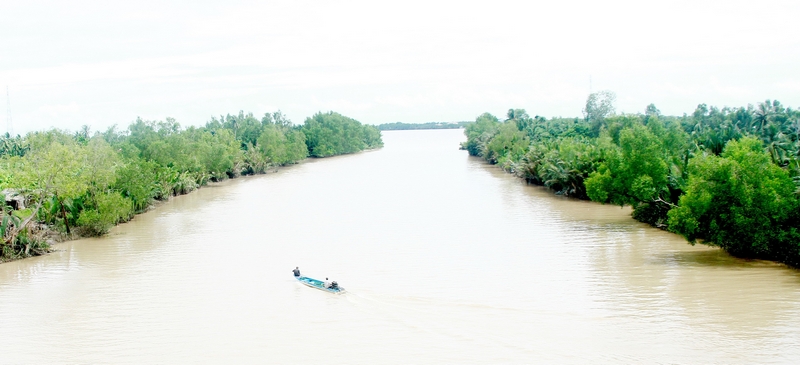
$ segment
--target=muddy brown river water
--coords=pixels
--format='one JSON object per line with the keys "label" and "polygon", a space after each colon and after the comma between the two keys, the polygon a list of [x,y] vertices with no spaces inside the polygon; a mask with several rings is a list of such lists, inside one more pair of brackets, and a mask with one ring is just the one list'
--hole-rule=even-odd
{"label": "muddy brown river water", "polygon": [[[735,259],[714,248],[687,245],[682,238],[634,221],[628,209],[563,198],[524,182],[457,149],[464,137],[461,130],[383,132],[385,148],[370,152],[310,161],[267,175],[230,180],[174,199],[113,229],[109,236],[59,244],[53,255],[0,264],[0,364],[84,363],[246,363],[321,364],[660,363],[701,364],[800,363],[800,272],[777,264]],[[295,265],[307,276],[337,280],[349,293],[337,296],[302,286],[291,277]]]}

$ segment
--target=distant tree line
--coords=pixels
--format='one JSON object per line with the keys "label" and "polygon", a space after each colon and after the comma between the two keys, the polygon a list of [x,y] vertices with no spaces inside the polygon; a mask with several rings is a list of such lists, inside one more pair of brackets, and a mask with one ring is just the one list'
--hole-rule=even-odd
{"label": "distant tree line", "polygon": [[16,203],[6,205],[7,197],[0,197],[0,261],[40,254],[48,250],[46,237],[55,231],[73,235],[102,235],[116,224],[130,219],[134,214],[144,211],[156,200],[165,200],[174,195],[185,194],[212,181],[219,181],[243,175],[264,173],[275,168],[300,161],[308,157],[322,157],[350,153],[381,147],[383,143],[378,129],[333,112],[317,113],[297,127],[279,111],[265,114],[260,120],[251,114],[226,115],[212,118],[202,127],[182,128],[172,117],[162,121],[137,120],[123,130],[112,127],[103,132],[91,133],[87,126],[74,133],[57,129],[30,133],[23,137],[6,135],[0,138],[0,190]]}
{"label": "distant tree line", "polygon": [[755,106],[721,108],[700,104],[691,115],[665,116],[651,103],[641,114],[615,114],[613,93],[601,92],[589,95],[582,118],[558,118],[530,117],[523,109],[510,109],[503,121],[486,112],[465,128],[467,139],[462,148],[534,184],[543,185],[560,194],[606,203],[633,206],[633,218],[682,235],[690,241],[718,246],[738,257],[774,260],[800,268],[800,111],[785,107],[777,101],[768,100]]}
{"label": "distant tree line", "polygon": [[401,123],[403,122],[386,123],[378,125],[378,130],[407,130],[430,129],[460,129],[473,122],[466,121],[464,122],[439,122],[417,123]]}

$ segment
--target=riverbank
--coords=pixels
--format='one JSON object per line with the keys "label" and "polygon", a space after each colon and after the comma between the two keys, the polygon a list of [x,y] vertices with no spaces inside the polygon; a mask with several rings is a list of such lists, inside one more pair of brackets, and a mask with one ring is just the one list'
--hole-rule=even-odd
{"label": "riverbank", "polygon": [[[99,237],[59,243],[50,255],[0,265],[0,336],[5,339],[2,362],[30,364],[53,363],[202,363],[214,358],[239,363],[257,363],[262,359],[288,364],[416,363],[421,357],[432,363],[479,364],[508,363],[798,363],[800,348],[788,345],[800,335],[800,273],[782,266],[736,259],[716,248],[686,245],[683,239],[631,219],[629,208],[564,198],[524,182],[453,147],[463,140],[461,130],[383,132],[384,149],[287,166],[274,173],[233,179],[174,198]],[[305,275],[334,279],[351,292],[342,298],[299,285],[290,272],[297,265]],[[48,351],[30,351],[42,344],[42,333],[48,333]],[[309,341],[320,344],[319,351],[307,351]]]}
{"label": "riverbank", "polygon": [[[334,112],[318,113],[306,119],[303,125],[295,126],[280,112],[268,113],[260,120],[241,112],[236,116],[230,115],[209,121],[205,127],[182,127],[170,117],[165,121],[146,121],[139,119],[122,132],[113,128],[90,135],[88,127],[74,134],[58,130],[30,133],[25,137],[5,138],[3,144],[13,144],[19,148],[6,149],[10,154],[0,154],[0,187],[25,192],[29,208],[21,215],[34,218],[21,219],[11,213],[13,207],[4,205],[1,214],[10,218],[0,220],[1,248],[4,260],[21,258],[46,252],[52,232],[63,232],[58,240],[102,235],[118,223],[128,220],[154,203],[191,192],[211,182],[220,181],[245,175],[260,174],[313,157],[324,157],[353,153],[383,146],[379,130]],[[50,228],[43,230],[33,229],[31,224],[39,222]]]}
{"label": "riverbank", "polygon": [[[608,204],[633,207],[633,219],[682,235],[691,244],[700,243],[720,247],[736,257],[777,261],[800,268],[800,143],[791,123],[800,113],[777,102],[768,100],[757,107],[719,109],[702,104],[692,114],[681,117],[661,115],[654,105],[647,106],[645,114],[588,114],[583,118],[532,118],[522,109],[511,109],[504,121],[486,112],[465,128],[467,140],[460,146],[474,156],[478,156],[536,185],[542,185],[562,195]],[[587,101],[587,111],[593,108],[594,93]]]}
{"label": "riverbank", "polygon": [[[33,255],[22,257],[8,258],[0,256],[0,264],[31,258],[48,254],[57,250],[53,246],[62,243],[87,238],[96,237],[96,235],[88,234],[82,234],[81,230],[73,230],[69,235],[56,226],[37,223],[31,228],[39,233],[36,234],[45,237],[44,243],[47,245],[40,254]],[[123,221],[117,222],[115,226],[127,223],[133,220],[138,216],[156,209],[177,197],[191,194],[205,188],[212,187],[230,180],[273,173],[278,171],[278,169],[257,174],[245,175],[240,175],[229,179],[216,182],[210,182],[191,191],[177,195],[173,195],[165,200],[155,200],[143,210],[136,213],[128,219]],[[307,159],[298,163],[304,163]]]}
{"label": "riverbank", "polygon": [[[140,215],[157,209],[175,198],[197,192],[204,188],[210,188],[224,184],[232,180],[254,177],[275,173],[286,167],[301,165],[314,160],[332,159],[339,157],[350,155],[377,151],[383,147],[377,147],[354,152],[341,154],[325,157],[310,156],[303,160],[294,163],[290,165],[278,166],[268,169],[263,172],[252,174],[241,174],[224,180],[209,182],[193,190],[180,194],[170,196],[165,200],[155,200],[143,210],[136,213],[128,219],[124,221],[117,222],[114,226],[127,223],[133,220]],[[87,238],[96,237],[96,235],[88,234],[81,234],[81,230],[73,231],[68,235],[57,227],[51,225],[37,224],[36,230],[41,231],[41,235],[47,237],[45,242],[47,245],[46,249],[40,254],[23,257],[9,258],[0,257],[0,264],[16,261],[48,254],[56,250],[53,246],[62,243]]]}

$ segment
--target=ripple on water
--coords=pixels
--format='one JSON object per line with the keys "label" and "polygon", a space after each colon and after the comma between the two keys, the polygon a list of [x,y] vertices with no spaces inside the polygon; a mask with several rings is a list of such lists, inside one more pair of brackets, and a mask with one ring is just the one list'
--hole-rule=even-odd
{"label": "ripple on water", "polygon": [[[109,236],[59,244],[53,255],[0,265],[0,338],[4,338],[3,363],[189,363],[250,362],[353,364],[432,363],[795,363],[800,359],[800,274],[772,263],[735,259],[716,249],[686,244],[681,238],[631,220],[629,209],[559,197],[467,156],[455,147],[464,138],[461,131],[384,132],[386,147],[381,150],[303,163],[266,175],[228,181],[172,200],[114,229]],[[297,284],[289,271],[297,265],[308,276],[338,280],[350,293],[338,297]]]}

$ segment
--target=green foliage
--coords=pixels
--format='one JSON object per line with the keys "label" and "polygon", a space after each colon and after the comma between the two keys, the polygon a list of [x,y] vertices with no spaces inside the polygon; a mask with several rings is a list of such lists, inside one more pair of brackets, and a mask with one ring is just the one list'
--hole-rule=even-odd
{"label": "green foliage", "polygon": [[[634,207],[633,218],[681,233],[691,240],[701,239],[744,257],[762,257],[800,266],[800,112],[769,100],[754,106],[721,109],[701,103],[692,115],[666,117],[651,103],[641,115],[614,115],[613,94],[601,92],[589,96],[583,118],[558,118],[530,117],[524,109],[509,109],[504,122],[486,112],[464,128],[467,139],[462,148],[526,179],[565,195]],[[118,222],[147,207],[152,200],[187,193],[211,181],[217,181],[244,173],[262,173],[275,167],[300,161],[308,156],[323,157],[383,146],[379,129],[333,112],[315,114],[297,128],[278,110],[259,119],[243,112],[211,119],[204,127],[183,128],[173,119],[150,121],[138,119],[122,132],[113,127],[92,136],[87,126],[74,133],[56,130],[0,138],[0,187],[22,192],[33,205],[25,214],[2,208],[3,258],[22,257],[47,251],[47,247],[32,220],[65,228],[76,225],[89,234],[101,234]]]}
{"label": "green foliage", "polygon": [[598,141],[590,141],[585,138],[565,137],[552,143],[552,147],[544,153],[536,170],[537,176],[543,185],[555,191],[556,193],[585,199],[587,194],[584,182],[590,171],[595,171],[597,166],[603,159],[603,150],[608,144],[604,145],[602,140]]}
{"label": "green foliage", "polygon": [[614,104],[616,100],[616,96],[613,92],[605,90],[593,93],[588,96],[583,112],[585,120],[591,123],[593,132],[595,136],[598,135],[602,125],[603,120],[607,117],[615,113],[615,109]]}
{"label": "green foliage", "polygon": [[[285,154],[286,152],[285,164],[294,163],[298,162],[308,157],[308,152],[305,134],[301,131],[297,129],[287,130],[285,134],[286,138],[286,143]],[[383,146],[379,132],[378,131],[377,140],[374,140],[375,136],[370,133],[375,132],[374,128],[365,133],[369,134],[367,145],[370,146]]]}
{"label": "green foliage", "polygon": [[588,197],[595,201],[624,205],[634,206],[634,218],[658,226],[664,226],[667,218],[666,213],[676,203],[685,182],[686,161],[690,137],[675,122],[666,126],[654,114],[642,118],[624,116],[609,118],[605,134],[609,140],[617,142],[605,149],[604,161],[597,166],[597,171],[591,172],[585,183]]}
{"label": "green foliage", "polygon": [[[194,177],[196,185],[203,185],[209,180],[218,181],[240,174],[243,161],[243,155],[240,149],[241,143],[234,136],[235,132],[224,128],[208,130],[204,128],[191,127],[184,130],[173,120],[168,117],[167,122],[146,122],[139,119],[129,127],[130,135],[128,141],[132,146],[126,149],[131,152],[140,151],[140,155],[134,156],[152,161],[165,168],[175,169],[178,174],[187,173]],[[172,191],[192,191],[185,189],[186,183]]]}
{"label": "green foliage", "polygon": [[127,163],[116,171],[116,181],[113,188],[127,198],[131,200],[133,209],[136,213],[145,210],[152,200],[159,196],[158,191],[157,174],[158,166],[153,162],[144,160],[137,157],[127,161]]}
{"label": "green foliage", "polygon": [[797,264],[800,256],[796,234],[798,228],[792,220],[800,206],[794,193],[795,187],[787,172],[771,162],[769,154],[764,151],[761,141],[751,136],[737,141],[728,142],[721,156],[707,155],[696,156],[690,163],[690,175],[686,193],[682,196],[678,207],[669,212],[670,230],[683,235],[692,242],[699,238],[705,238],[705,243],[719,246],[736,255],[748,257],[775,259]]}
{"label": "green foliage", "polygon": [[693,114],[693,119],[695,123],[691,131],[694,140],[705,149],[715,154],[720,154],[728,141],[740,138],[742,135],[752,129],[752,123],[738,124],[732,119],[731,110],[726,108],[721,110],[713,106],[709,107],[705,104],[699,104]]}
{"label": "green foliage", "polygon": [[261,134],[258,138],[258,148],[262,155],[266,157],[269,162],[278,165],[284,165],[287,161],[287,148],[286,137],[282,131],[278,127],[273,124],[271,124],[264,127]]}
{"label": "green foliage", "polygon": [[650,117],[659,117],[661,114],[660,110],[655,106],[656,105],[652,103],[648,105],[647,105],[645,109],[645,116]]}
{"label": "green foliage", "polygon": [[301,130],[305,135],[309,155],[315,157],[324,157],[341,154],[354,153],[365,149],[382,147],[383,143],[380,137],[380,133],[375,126],[364,125],[353,119],[334,112],[320,113],[306,119]]}
{"label": "green foliage", "polygon": [[487,145],[494,137],[498,132],[500,124],[499,120],[494,116],[488,113],[485,113],[476,118],[475,123],[469,124],[465,129],[465,133],[467,136],[467,141],[461,144],[461,148],[467,150],[470,155],[475,156],[483,156],[487,150]]}
{"label": "green foliage", "polygon": [[364,125],[362,128],[363,140],[366,145],[366,149],[370,149],[379,148],[384,146],[382,139],[380,130],[377,127],[369,125]]}
{"label": "green foliage", "polygon": [[183,128],[172,117],[162,121],[149,121],[138,118],[125,130],[119,131],[115,126],[93,135],[87,125],[74,133],[55,129],[42,132],[33,132],[24,137],[0,137],[0,189],[11,188],[16,192],[22,192],[33,205],[22,217],[22,211],[7,212],[8,207],[2,206],[2,259],[15,258],[46,252],[47,247],[37,221],[71,234],[71,228],[79,227],[83,234],[101,235],[116,223],[129,219],[132,213],[144,211],[154,199],[166,200],[173,195],[188,193],[211,181],[218,181],[244,173],[265,173],[269,168],[298,162],[308,157],[309,149],[305,132],[311,133],[323,156],[353,152],[383,146],[379,130],[335,113],[318,114],[303,128],[294,127],[285,115],[278,111],[267,114],[260,120],[245,112],[213,118],[202,128],[193,127]]}
{"label": "green foliage", "polygon": [[[262,132],[257,141],[257,146],[253,149],[263,156],[264,163],[278,166],[282,166],[288,164],[295,163],[307,157],[308,153],[305,136],[301,131],[294,129],[287,129],[275,124],[268,124],[263,127]],[[257,161],[262,161],[258,158],[253,158]]]}
{"label": "green foliage", "polygon": [[[245,167],[242,173],[246,175],[249,174],[259,174],[266,173],[271,164],[270,163],[270,159],[266,156],[253,145],[248,142],[243,152],[243,160]],[[307,151],[305,144],[302,145],[303,151]]]}
{"label": "green foliage", "polygon": [[[583,118],[530,118],[523,109],[509,109],[505,123],[487,113],[465,128],[466,139],[461,148],[513,172],[530,183],[544,185],[557,193],[607,203],[633,206],[635,219],[681,233],[691,240],[701,239],[744,257],[763,257],[800,267],[800,112],[769,100],[754,106],[721,109],[701,103],[691,115],[679,117],[664,116],[653,104],[647,106],[643,115],[614,115],[614,93],[597,93],[589,96]],[[529,145],[521,150],[517,148],[521,143],[512,126],[526,135]]]}
{"label": "green foliage", "polygon": [[21,157],[11,156],[0,156],[0,190],[8,188],[18,187],[18,183],[20,172],[23,171],[24,167]]}
{"label": "green foliage", "polygon": [[196,130],[197,137],[192,146],[190,153],[198,157],[199,161],[200,169],[193,171],[195,176],[202,177],[197,179],[198,184],[204,184],[206,179],[202,178],[204,173],[208,173],[211,179],[216,181],[223,180],[228,177],[238,175],[239,171],[236,167],[240,164],[242,157],[240,147],[240,143],[234,138],[233,134],[226,130],[213,134],[207,131],[200,130]]}
{"label": "green foliage", "polygon": [[85,229],[87,234],[92,235],[100,235],[104,234],[112,227],[121,221],[128,220],[133,213],[133,204],[131,200],[122,196],[120,193],[115,192],[113,193],[103,193],[96,196],[96,208],[88,209],[82,211],[77,221],[78,224]]}
{"label": "green foliage", "polygon": [[528,147],[529,143],[527,135],[518,129],[517,123],[513,120],[500,124],[497,133],[489,142],[486,146],[483,156],[489,162],[495,164],[500,163],[505,169],[513,171],[513,164],[519,161],[525,153]]}
{"label": "green foliage", "polygon": [[54,130],[46,133],[36,133],[28,138],[33,149],[25,156],[22,162],[23,171],[20,172],[18,181],[19,187],[30,191],[42,199],[54,194],[63,197],[71,198],[83,195],[89,188],[91,175],[87,173],[87,154],[86,147],[78,144],[71,137],[59,131]]}
{"label": "green foliage", "polygon": [[652,202],[668,194],[667,180],[668,172],[668,165],[663,156],[663,146],[661,140],[644,125],[640,124],[621,130],[619,140],[619,149],[609,154],[606,160],[599,166],[597,171],[591,173],[586,182],[587,194],[594,201],[624,205],[634,205],[640,202]]}
{"label": "green foliage", "polygon": [[27,142],[18,135],[15,137],[11,137],[9,133],[5,133],[7,134],[0,136],[0,157],[9,156],[13,156],[22,157],[31,149]]}
{"label": "green foliage", "polygon": [[284,129],[292,128],[292,122],[281,111],[277,111],[272,113],[265,113],[265,114],[261,121],[263,127],[267,125],[272,124]]}
{"label": "green foliage", "polygon": [[198,179],[195,175],[188,171],[184,171],[171,174],[170,184],[172,191],[170,192],[174,195],[179,195],[186,194],[199,188],[200,184],[197,180],[203,181],[202,179]]}
{"label": "green foliage", "polygon": [[122,162],[121,158],[105,140],[99,137],[95,137],[87,141],[84,151],[84,160],[83,164],[84,168],[83,172],[86,176],[90,192],[94,194],[114,184],[117,176],[116,171]]}
{"label": "green foliage", "polygon": [[588,123],[578,118],[557,118],[547,119],[539,115],[528,121],[522,130],[526,132],[530,140],[534,144],[564,137],[588,137],[592,136]]}

